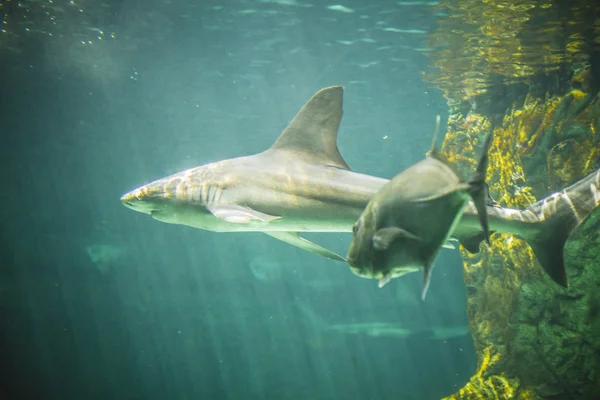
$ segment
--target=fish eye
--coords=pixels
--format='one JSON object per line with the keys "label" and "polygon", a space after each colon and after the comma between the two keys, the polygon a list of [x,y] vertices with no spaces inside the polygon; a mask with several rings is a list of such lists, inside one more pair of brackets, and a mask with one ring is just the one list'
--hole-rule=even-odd
{"label": "fish eye", "polygon": [[358,222],[354,224],[352,230],[353,230],[353,234],[356,234],[359,228],[359,224]]}

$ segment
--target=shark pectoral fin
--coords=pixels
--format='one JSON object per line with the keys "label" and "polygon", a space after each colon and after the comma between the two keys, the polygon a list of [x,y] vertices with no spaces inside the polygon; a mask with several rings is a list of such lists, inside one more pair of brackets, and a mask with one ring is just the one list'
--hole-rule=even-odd
{"label": "shark pectoral fin", "polygon": [[298,232],[290,232],[270,231],[264,233],[275,238],[305,250],[323,257],[338,261],[346,262],[347,260],[343,257],[312,242],[301,237]]}
{"label": "shark pectoral fin", "polygon": [[235,205],[219,205],[206,208],[216,217],[230,223],[246,224],[254,220],[265,222],[270,222],[281,218],[282,217],[265,214],[245,206]]}
{"label": "shark pectoral fin", "polygon": [[420,240],[420,238],[413,234],[401,228],[397,227],[386,227],[388,228],[383,228],[376,231],[373,237],[373,245],[376,250],[382,251],[388,249],[392,242],[400,238],[404,238],[416,240]]}

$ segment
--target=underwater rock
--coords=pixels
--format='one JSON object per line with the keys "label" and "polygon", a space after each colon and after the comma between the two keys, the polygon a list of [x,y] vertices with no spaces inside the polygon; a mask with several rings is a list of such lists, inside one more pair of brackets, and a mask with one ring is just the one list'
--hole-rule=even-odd
{"label": "underwater rock", "polygon": [[[569,281],[569,289],[561,288],[540,272],[540,268],[527,244],[518,238],[506,235],[494,235],[491,247],[482,249],[481,253],[475,255],[462,251],[465,262],[465,280],[468,290],[467,306],[471,329],[480,361],[477,373],[463,389],[449,398],[454,399],[487,398],[558,398],[597,399],[600,387],[600,269],[593,267],[600,265],[600,214],[597,209],[588,220],[570,238],[565,248],[565,257]],[[536,196],[528,184],[530,168],[526,166],[519,151],[523,149],[516,145],[519,132],[512,128],[515,117],[522,118],[520,110],[513,108],[504,120],[506,124],[494,130],[504,138],[492,151],[490,170],[492,192],[502,205],[521,208],[535,202]],[[600,147],[598,135],[588,133],[577,137],[567,136],[547,153],[547,174],[544,179],[546,191],[539,196],[550,194],[549,188],[562,188],[600,167],[594,151]],[[462,161],[456,155],[472,154],[472,147],[481,135],[481,131],[471,132],[463,125],[464,118],[454,116],[444,147],[458,162]],[[582,111],[588,115],[599,115],[597,109]],[[565,119],[562,126],[573,126],[572,121]],[[600,104],[597,100],[589,105],[598,108]],[[459,140],[454,139],[461,135],[468,136]],[[480,122],[476,127],[487,126]],[[587,140],[595,140],[591,146]]]}
{"label": "underwater rock", "polygon": [[[428,81],[443,91],[450,109],[447,135],[442,148],[459,170],[472,170],[475,158],[474,150],[485,135],[492,131],[496,139],[490,153],[489,185],[491,193],[502,207],[523,208],[600,168],[600,65],[596,46],[600,41],[600,2],[572,1],[527,2],[492,0],[484,2],[469,0],[457,2],[442,0],[437,11],[448,15],[428,37],[429,54],[436,71],[425,76]],[[599,399],[600,394],[600,210],[574,232],[565,246],[565,260],[569,282],[569,289],[559,287],[543,274],[529,246],[519,238],[506,235],[493,235],[491,247],[483,246],[479,254],[471,254],[462,249],[465,283],[467,287],[467,312],[479,362],[478,370],[467,384],[448,399]]]}

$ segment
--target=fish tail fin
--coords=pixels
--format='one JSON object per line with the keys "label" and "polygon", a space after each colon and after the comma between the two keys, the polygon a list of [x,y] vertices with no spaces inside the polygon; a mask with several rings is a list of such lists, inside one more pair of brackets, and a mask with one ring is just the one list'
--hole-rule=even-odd
{"label": "fish tail fin", "polygon": [[547,274],[556,282],[566,288],[568,284],[563,258],[564,246],[571,233],[580,225],[587,220],[592,213],[600,204],[600,169],[565,189],[549,196],[529,206],[524,212],[527,219],[537,221],[538,228],[522,235],[531,247],[536,257]]}
{"label": "fish tail fin", "polygon": [[487,207],[489,200],[488,189],[486,183],[486,176],[489,163],[488,151],[492,143],[492,132],[486,136],[484,144],[477,168],[468,183],[469,187],[469,194],[471,195],[479,216],[480,223],[482,227],[485,241],[489,244],[489,228],[487,212]]}

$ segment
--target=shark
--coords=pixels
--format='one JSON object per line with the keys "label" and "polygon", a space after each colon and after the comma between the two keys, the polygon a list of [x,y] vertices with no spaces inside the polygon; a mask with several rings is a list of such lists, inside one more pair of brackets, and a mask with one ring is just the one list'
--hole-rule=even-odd
{"label": "shark", "polygon": [[367,323],[338,324],[327,326],[324,330],[339,333],[357,335],[363,335],[376,338],[385,337],[399,339],[424,338],[435,340],[447,340],[465,336],[471,334],[468,325],[440,326],[417,328],[408,328],[404,325],[399,323],[385,322],[365,322]]}
{"label": "shark", "polygon": [[426,326],[418,323],[383,322],[379,321],[365,322],[340,323],[332,324],[321,316],[310,306],[301,302],[296,302],[295,305],[302,316],[311,326],[325,332],[340,334],[365,336],[376,338],[411,339],[415,338],[435,340],[448,340],[465,336],[470,334],[470,330],[467,324],[441,325]]}
{"label": "shark", "polygon": [[493,138],[491,133],[486,137],[482,154],[476,170],[468,182],[463,180],[450,162],[437,150],[436,141],[441,118],[437,116],[432,149],[425,159],[418,162],[400,173],[380,189],[370,201],[359,219],[353,227],[353,238],[347,256],[352,272],[361,277],[379,279],[379,288],[387,284],[390,280],[421,269],[425,270],[422,297],[424,301],[429,286],[433,263],[440,249],[450,236],[460,218],[469,199],[471,197],[478,213],[485,241],[489,244],[489,230],[487,218],[488,190],[485,181],[488,164],[488,152]]}
{"label": "shark", "polygon": [[[135,211],[147,214],[158,221],[217,232],[261,232],[323,257],[342,262],[347,260],[334,252],[304,238],[300,234],[304,232],[352,232],[354,225],[371,199],[389,180],[352,171],[341,155],[337,145],[338,131],[343,113],[343,89],[340,85],[321,89],[305,104],[270,148],[258,154],[228,159],[188,169],[142,186],[123,195],[120,199],[123,205]],[[528,242],[546,273],[559,284],[566,287],[568,283],[563,258],[563,247],[571,232],[588,218],[600,203],[600,169],[570,186],[545,198],[523,210],[504,208],[492,204],[486,206],[490,233],[505,233],[519,236]],[[450,237],[471,252],[478,252],[480,243],[485,240],[478,213],[473,202],[468,202]]]}

